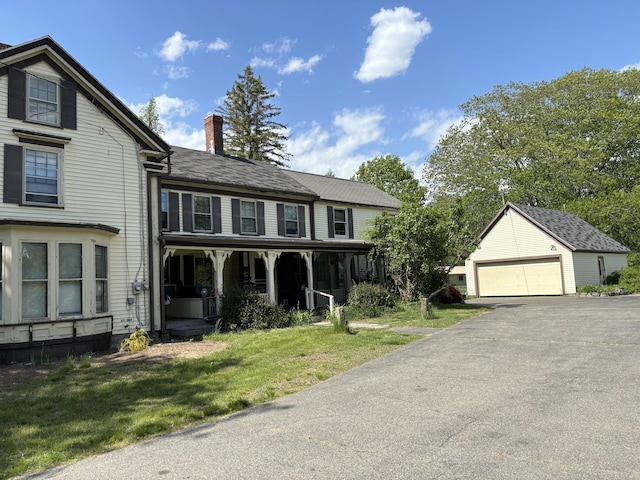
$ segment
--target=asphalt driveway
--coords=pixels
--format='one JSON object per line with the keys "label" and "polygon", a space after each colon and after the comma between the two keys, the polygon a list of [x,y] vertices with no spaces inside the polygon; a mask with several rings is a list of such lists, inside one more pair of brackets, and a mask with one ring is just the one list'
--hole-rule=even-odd
{"label": "asphalt driveway", "polygon": [[614,479],[640,479],[640,296],[593,298],[557,297],[472,300],[496,306],[493,312],[459,324],[297,394],[240,413],[219,421],[89,459],[32,478],[85,479],[141,478],[174,479]]}

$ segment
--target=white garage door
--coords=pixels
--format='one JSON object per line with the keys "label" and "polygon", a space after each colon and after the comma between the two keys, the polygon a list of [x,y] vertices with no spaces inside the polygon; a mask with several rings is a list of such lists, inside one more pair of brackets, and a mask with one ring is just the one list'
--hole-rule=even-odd
{"label": "white garage door", "polygon": [[517,296],[540,295],[563,295],[562,275],[559,258],[547,259],[524,260],[509,262],[500,262],[481,264],[477,265],[478,295],[483,297],[492,296]]}

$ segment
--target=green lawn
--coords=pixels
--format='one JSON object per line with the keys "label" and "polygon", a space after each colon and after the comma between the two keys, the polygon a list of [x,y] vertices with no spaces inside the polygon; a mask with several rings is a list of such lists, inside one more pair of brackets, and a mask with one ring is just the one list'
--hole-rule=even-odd
{"label": "green lawn", "polygon": [[[421,337],[396,333],[388,329],[357,329],[357,335],[336,334],[331,327],[305,326],[279,330],[246,332],[211,336],[208,340],[224,342],[227,348],[214,354],[196,359],[153,362],[142,360],[97,366],[88,359],[69,359],[44,378],[0,391],[0,452],[0,479],[46,469],[135,443],[148,438],[207,421],[296,392],[392,351]],[[447,326],[487,311],[470,305],[442,308],[435,311],[436,319],[423,320],[416,304],[374,321],[392,326]]]}

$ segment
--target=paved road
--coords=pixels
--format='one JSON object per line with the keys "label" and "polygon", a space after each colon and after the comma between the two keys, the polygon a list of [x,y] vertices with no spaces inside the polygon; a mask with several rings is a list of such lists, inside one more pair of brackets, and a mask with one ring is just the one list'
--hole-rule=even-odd
{"label": "paved road", "polygon": [[492,299],[490,303],[497,307],[493,312],[449,328],[307,390],[219,421],[90,459],[31,478],[88,479],[456,479],[640,479],[640,296],[597,298],[534,298]]}

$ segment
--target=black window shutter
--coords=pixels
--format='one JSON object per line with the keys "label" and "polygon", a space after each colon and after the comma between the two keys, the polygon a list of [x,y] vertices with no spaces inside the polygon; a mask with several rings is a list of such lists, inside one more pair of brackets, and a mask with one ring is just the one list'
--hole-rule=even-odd
{"label": "black window shutter", "polygon": [[265,235],[266,232],[265,227],[265,206],[264,202],[259,201],[255,203],[257,207],[258,235]]}
{"label": "black window shutter", "polygon": [[348,220],[348,237],[353,240],[354,236],[353,215],[353,211],[352,208],[348,208],[347,212]]}
{"label": "black window shutter", "polygon": [[306,236],[306,232],[305,211],[304,206],[298,206],[298,229],[299,237],[304,237]]}
{"label": "black window shutter", "polygon": [[18,204],[22,203],[22,189],[23,181],[22,176],[23,166],[23,155],[21,146],[4,144],[4,186],[3,199],[4,203],[9,203]]}
{"label": "black window shutter", "polygon": [[8,71],[8,86],[9,90],[8,95],[8,117],[16,119],[25,120],[26,118],[26,73],[9,66]]}
{"label": "black window shutter", "polygon": [[190,194],[183,193],[182,196],[183,220],[183,232],[193,232],[192,199],[192,195]]}
{"label": "black window shutter", "polygon": [[232,232],[235,234],[240,234],[241,232],[240,206],[240,199],[232,199],[231,203],[232,205]]}
{"label": "black window shutter", "polygon": [[179,194],[176,192],[169,192],[169,231],[179,231]]}
{"label": "black window shutter", "polygon": [[77,85],[75,82],[67,81],[62,80],[60,84],[61,112],[61,126],[64,128],[73,129],[77,129],[76,97]]}
{"label": "black window shutter", "polygon": [[328,228],[328,234],[329,238],[335,238],[334,221],[333,207],[329,206],[327,206]]}
{"label": "black window shutter", "polygon": [[277,206],[277,220],[278,236],[285,236],[286,234],[285,228],[284,209],[284,204],[278,203]]}
{"label": "black window shutter", "polygon": [[213,229],[213,233],[222,233],[221,205],[221,198],[216,196],[212,197],[212,215]]}

